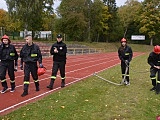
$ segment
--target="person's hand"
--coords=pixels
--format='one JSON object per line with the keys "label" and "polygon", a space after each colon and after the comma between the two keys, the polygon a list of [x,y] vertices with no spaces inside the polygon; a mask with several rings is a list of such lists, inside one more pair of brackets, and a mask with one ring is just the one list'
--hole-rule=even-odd
{"label": "person's hand", "polygon": [[130,62],[127,60],[125,60],[125,63],[128,64]]}
{"label": "person's hand", "polygon": [[154,66],[155,68],[160,69],[160,66]]}
{"label": "person's hand", "polygon": [[58,53],[58,51],[56,47],[54,47],[54,52],[57,53]]}
{"label": "person's hand", "polygon": [[23,70],[23,65],[20,65],[20,69]]}
{"label": "person's hand", "polygon": [[44,67],[42,63],[40,63],[39,66],[41,68],[43,68]]}

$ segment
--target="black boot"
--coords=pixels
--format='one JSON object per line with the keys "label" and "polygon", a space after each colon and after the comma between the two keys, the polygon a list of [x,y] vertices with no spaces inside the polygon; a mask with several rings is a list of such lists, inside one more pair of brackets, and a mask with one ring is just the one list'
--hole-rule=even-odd
{"label": "black boot", "polygon": [[36,91],[37,91],[41,90],[39,88],[39,82],[35,82]]}
{"label": "black boot", "polygon": [[3,82],[2,83],[3,90],[1,92],[3,95],[6,91],[7,93],[8,87],[7,82],[5,81]]}
{"label": "black boot", "polygon": [[149,90],[151,91],[155,91],[156,90],[156,86],[154,86],[154,87]]}
{"label": "black boot", "polygon": [[24,90],[24,92],[20,95],[23,97],[27,95],[28,95],[28,90]]}
{"label": "black boot", "polygon": [[61,88],[65,87],[65,80],[62,80],[61,84]]}
{"label": "black boot", "polygon": [[157,83],[156,90],[156,94],[160,94],[160,83]]}
{"label": "black boot", "polygon": [[51,91],[53,89],[54,81],[55,80],[51,79],[50,83],[51,84],[46,87],[49,88]]}
{"label": "black boot", "polygon": [[24,92],[20,95],[23,97],[27,95],[28,95],[28,90],[29,84],[24,84]]}
{"label": "black boot", "polygon": [[15,82],[11,82],[10,85],[11,83],[11,88],[10,92],[14,92],[15,90]]}

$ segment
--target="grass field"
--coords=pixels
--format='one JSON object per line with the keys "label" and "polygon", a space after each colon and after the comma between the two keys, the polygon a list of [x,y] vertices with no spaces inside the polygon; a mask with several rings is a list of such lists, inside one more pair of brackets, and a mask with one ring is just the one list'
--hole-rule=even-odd
{"label": "grass field", "polygon": [[[160,108],[159,110],[160,104],[160,95],[156,95],[154,92],[148,91],[152,87],[150,78],[149,77],[149,67],[150,67],[147,63],[147,59],[149,52],[132,60],[130,67],[130,76],[131,86],[117,86],[106,82],[100,79],[95,76],[90,77],[70,86],[60,90],[42,99],[37,102],[29,104],[7,115],[0,117],[0,120],[155,120],[157,115],[160,115]],[[119,83],[121,80],[121,76],[120,65],[114,67],[102,72],[97,74],[113,82]],[[142,49],[142,47],[138,46],[133,46],[133,50],[134,48]],[[145,46],[143,49],[149,50]]]}

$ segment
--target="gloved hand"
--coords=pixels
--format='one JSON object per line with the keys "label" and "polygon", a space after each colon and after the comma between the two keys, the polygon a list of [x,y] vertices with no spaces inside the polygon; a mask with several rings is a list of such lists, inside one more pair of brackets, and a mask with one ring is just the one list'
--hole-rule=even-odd
{"label": "gloved hand", "polygon": [[15,66],[14,71],[17,71],[17,68],[19,67]]}
{"label": "gloved hand", "polygon": [[42,63],[40,63],[39,66],[41,68],[43,68],[44,67]]}
{"label": "gloved hand", "polygon": [[20,69],[23,70],[23,65],[20,65]]}
{"label": "gloved hand", "polygon": [[128,66],[129,61],[127,60],[125,60],[125,62]]}

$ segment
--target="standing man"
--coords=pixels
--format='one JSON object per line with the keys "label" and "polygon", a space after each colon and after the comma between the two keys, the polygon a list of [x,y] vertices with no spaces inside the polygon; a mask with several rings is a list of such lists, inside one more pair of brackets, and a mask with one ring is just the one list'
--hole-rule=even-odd
{"label": "standing man", "polygon": [[57,42],[53,44],[50,50],[50,54],[53,55],[53,61],[52,74],[51,78],[50,83],[47,87],[48,88],[51,90],[53,89],[54,82],[56,78],[58,70],[58,69],[60,70],[61,80],[62,80],[61,82],[61,86],[62,88],[65,87],[65,73],[66,57],[67,49],[66,44],[62,42],[62,36],[63,35],[59,34],[57,36]]}
{"label": "standing man", "polygon": [[15,88],[15,75],[14,71],[17,71],[17,65],[18,55],[16,50],[14,46],[14,45],[9,44],[11,43],[11,42],[8,36],[6,35],[4,35],[1,39],[2,44],[0,46],[0,61],[1,59],[0,64],[0,78],[3,89],[1,92],[2,94],[6,92],[8,90],[8,86],[6,80],[6,73],[8,69],[8,74],[10,78],[11,89],[10,92],[14,92]]}
{"label": "standing man", "polygon": [[[148,64],[151,66],[150,71],[150,77],[152,81],[153,88],[150,89],[150,91],[156,91],[156,94],[159,94],[160,92],[160,46],[159,45],[155,45],[157,46],[154,46],[154,48],[153,52],[150,53],[148,59]],[[158,73],[157,77],[157,81],[156,78],[156,73]]]}
{"label": "standing man", "polygon": [[39,91],[39,84],[37,70],[38,70],[37,61],[39,62],[39,67],[43,68],[42,61],[42,57],[40,49],[38,45],[34,44],[32,40],[32,36],[30,35],[26,35],[25,37],[26,43],[22,48],[20,52],[21,64],[20,68],[21,68],[22,71],[23,69],[23,62],[24,64],[24,87],[23,89],[24,91],[21,96],[23,97],[27,95],[28,95],[28,89],[30,82],[30,72],[31,74],[35,84],[36,90],[37,91]]}
{"label": "standing man", "polygon": [[[130,85],[129,74],[129,64],[132,59],[133,53],[131,47],[130,48],[127,44],[127,40],[124,38],[122,38],[121,41],[121,45],[119,49],[118,50],[118,54],[119,58],[121,61],[121,66],[122,78],[123,80],[125,76],[125,82],[124,80],[125,85]],[[128,69],[127,71],[125,70]],[[128,73],[125,73],[126,72]]]}

